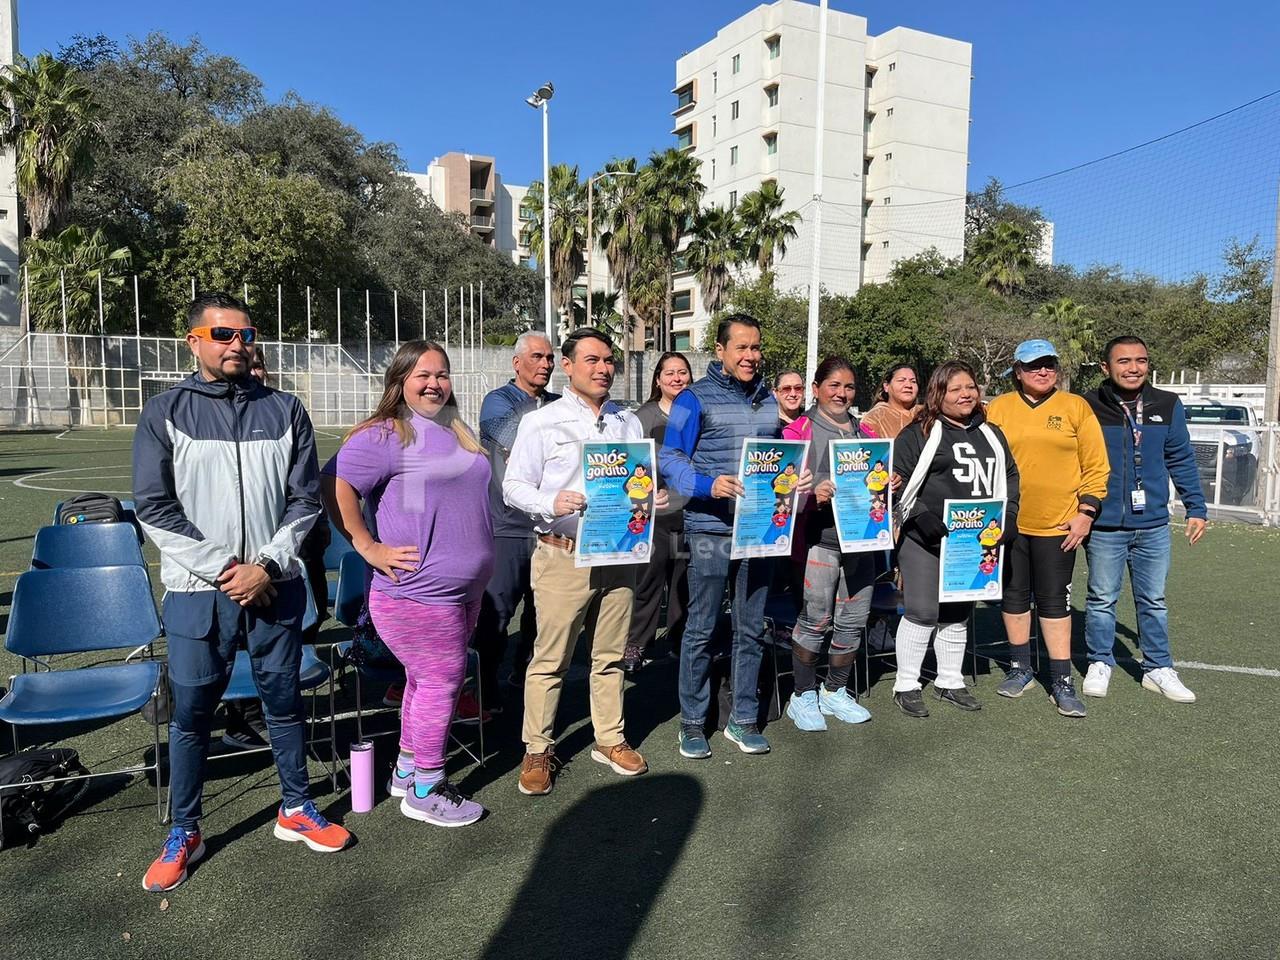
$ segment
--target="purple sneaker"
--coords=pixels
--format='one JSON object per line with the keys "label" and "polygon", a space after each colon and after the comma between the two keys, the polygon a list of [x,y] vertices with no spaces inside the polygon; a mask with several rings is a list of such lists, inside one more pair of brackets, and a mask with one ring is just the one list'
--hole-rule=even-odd
{"label": "purple sneaker", "polygon": [[433,786],[426,797],[418,797],[414,788],[408,789],[400,805],[401,812],[407,817],[442,827],[461,827],[475,823],[483,817],[486,811],[483,806],[465,797],[448,780],[442,780]]}
{"label": "purple sneaker", "polygon": [[414,780],[414,775],[412,771],[405,773],[395,766],[387,784],[387,790],[391,797],[404,798],[407,793],[412,791]]}

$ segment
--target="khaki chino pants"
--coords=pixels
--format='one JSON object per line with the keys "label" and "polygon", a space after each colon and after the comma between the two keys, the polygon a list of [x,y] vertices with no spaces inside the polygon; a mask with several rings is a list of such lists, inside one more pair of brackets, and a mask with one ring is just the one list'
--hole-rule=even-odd
{"label": "khaki chino pants", "polygon": [[592,645],[590,681],[590,708],[596,743],[609,748],[623,741],[623,658],[632,616],[637,567],[633,565],[586,568],[576,568],[572,552],[539,541],[532,558],[531,577],[539,630],[526,675],[523,737],[529,753],[542,753],[554,744],[553,730],[564,677],[570,664],[579,634],[585,627]]}

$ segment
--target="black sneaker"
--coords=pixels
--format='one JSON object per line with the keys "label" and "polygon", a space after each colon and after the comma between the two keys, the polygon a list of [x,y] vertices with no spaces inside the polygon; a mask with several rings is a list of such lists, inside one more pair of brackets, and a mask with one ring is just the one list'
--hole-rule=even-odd
{"label": "black sneaker", "polygon": [[958,688],[935,688],[938,699],[947,701],[966,711],[977,711],[981,709],[981,704],[965,686]]}
{"label": "black sneaker", "polygon": [[1068,717],[1081,718],[1086,717],[1086,709],[1084,704],[1077,695],[1071,677],[1053,682],[1050,694],[1051,698],[1054,702],[1060,715]]}
{"label": "black sneaker", "polygon": [[921,690],[912,690],[895,693],[893,697],[895,703],[909,716],[919,718],[925,718],[929,716],[929,712],[924,703]]}
{"label": "black sneaker", "polygon": [[222,738],[222,742],[226,747],[237,750],[246,751],[264,748],[268,746],[267,741],[247,725],[239,728],[228,728]]}

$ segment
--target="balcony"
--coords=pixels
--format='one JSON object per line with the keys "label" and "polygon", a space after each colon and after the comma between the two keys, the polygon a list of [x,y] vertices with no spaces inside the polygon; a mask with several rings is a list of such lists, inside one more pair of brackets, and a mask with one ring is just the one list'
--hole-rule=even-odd
{"label": "balcony", "polygon": [[472,214],[470,217],[470,224],[473,230],[488,231],[493,231],[495,224],[495,215],[480,215]]}
{"label": "balcony", "polygon": [[691,81],[676,88],[672,91],[677,98],[677,103],[676,107],[672,112],[672,116],[677,116],[693,108],[696,103],[695,83]]}
{"label": "balcony", "polygon": [[472,188],[470,192],[471,207],[474,207],[493,203],[495,196],[493,191],[484,189]]}

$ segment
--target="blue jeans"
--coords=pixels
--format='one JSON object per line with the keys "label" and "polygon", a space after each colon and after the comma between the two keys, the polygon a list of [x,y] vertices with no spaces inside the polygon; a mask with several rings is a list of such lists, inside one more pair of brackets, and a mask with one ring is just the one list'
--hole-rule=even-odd
{"label": "blue jeans", "polygon": [[724,600],[726,587],[730,588],[732,629],[732,721],[745,725],[758,723],[758,677],[763,654],[764,615],[772,571],[772,559],[730,560],[731,536],[690,533],[688,539],[690,557],[688,567],[689,605],[680,658],[679,692],[682,725],[700,726],[705,723],[710,703],[710,671],[713,653],[711,645]]}
{"label": "blue jeans", "polygon": [[237,648],[243,643],[249,652],[253,676],[261,701],[286,807],[300,807],[308,798],[303,702],[299,685],[301,653],[301,622],[305,605],[305,591],[301,578],[276,583],[277,597],[269,606],[243,608],[218,590],[166,594],[163,606],[173,707],[169,743],[172,825],[194,830],[202,814],[201,801],[213,715],[230,678]]}
{"label": "blue jeans", "polygon": [[1085,544],[1089,564],[1085,630],[1089,661],[1115,665],[1113,650],[1116,626],[1116,607],[1127,565],[1135,602],[1143,671],[1172,666],[1167,624],[1166,580],[1170,565],[1171,534],[1169,525],[1165,524],[1154,528],[1135,530],[1094,530]]}

